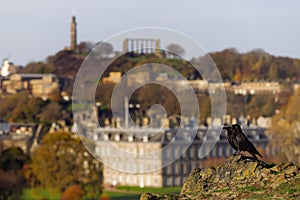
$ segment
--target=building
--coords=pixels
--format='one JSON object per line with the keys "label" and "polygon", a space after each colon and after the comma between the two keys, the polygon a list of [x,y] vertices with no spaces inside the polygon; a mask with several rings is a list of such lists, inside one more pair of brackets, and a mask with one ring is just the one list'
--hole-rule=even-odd
{"label": "building", "polygon": [[52,94],[58,93],[59,89],[59,85],[58,78],[53,74],[17,74],[17,73],[1,79],[0,82],[1,83],[0,88],[2,94],[14,94],[23,91],[27,91],[35,97],[39,97],[45,99],[50,98]]}
{"label": "building", "polygon": [[278,94],[281,90],[281,86],[279,82],[257,81],[259,82],[241,82],[243,83],[233,85],[232,88],[228,88],[233,90],[235,94],[239,94],[243,95],[250,94],[252,95],[260,93],[265,93]]}
{"label": "building", "polygon": [[[129,128],[124,132],[117,128],[98,128],[93,136],[95,143],[94,153],[99,157],[104,164],[104,184],[112,186],[121,185],[148,187],[161,187],[182,186],[188,174],[195,168],[203,167],[203,161],[212,158],[223,158],[228,157],[234,152],[227,142],[225,131],[222,132],[220,136],[217,133],[217,129],[204,127],[199,127],[194,138],[191,135],[191,129],[184,129],[179,135],[176,129],[163,129]],[[263,150],[265,156],[276,155],[278,148],[269,144],[269,138],[264,134],[265,129],[257,127],[245,127],[245,131],[248,137],[258,148]]]}
{"label": "building", "polygon": [[12,65],[14,64],[10,62],[9,61],[8,59],[4,59],[2,64],[1,71],[1,76],[4,76],[5,77],[13,73],[16,73],[16,66]]}
{"label": "building", "polygon": [[143,72],[132,73],[126,74],[125,77],[124,76],[126,82],[125,83],[129,86],[134,86],[145,83],[146,82],[151,80],[151,74],[149,72],[141,71]]}
{"label": "building", "polygon": [[108,77],[104,77],[102,81],[104,83],[112,83],[116,84],[120,82],[121,81],[122,73],[120,72],[109,72],[109,76]]}
{"label": "building", "polygon": [[6,122],[8,121],[0,120],[0,135],[7,134],[10,132],[10,123]]}

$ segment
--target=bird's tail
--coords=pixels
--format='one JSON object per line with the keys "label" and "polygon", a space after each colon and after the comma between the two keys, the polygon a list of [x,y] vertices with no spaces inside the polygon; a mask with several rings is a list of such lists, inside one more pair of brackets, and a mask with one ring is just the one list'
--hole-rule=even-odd
{"label": "bird's tail", "polygon": [[264,157],[257,151],[257,155],[258,155],[262,158]]}
{"label": "bird's tail", "polygon": [[262,158],[264,157],[259,153],[257,149],[255,149],[255,153],[253,154],[256,154],[260,156]]}

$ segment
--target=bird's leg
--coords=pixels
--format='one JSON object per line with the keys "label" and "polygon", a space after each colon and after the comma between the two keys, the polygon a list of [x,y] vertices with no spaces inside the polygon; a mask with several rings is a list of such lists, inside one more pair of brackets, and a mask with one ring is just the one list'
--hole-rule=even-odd
{"label": "bird's leg", "polygon": [[238,151],[239,150],[234,150],[236,151],[231,155],[236,156]]}
{"label": "bird's leg", "polygon": [[251,153],[251,154],[256,161],[260,161],[258,159],[254,153]]}
{"label": "bird's leg", "polygon": [[242,150],[237,150],[236,153],[236,155],[240,155],[241,151]]}

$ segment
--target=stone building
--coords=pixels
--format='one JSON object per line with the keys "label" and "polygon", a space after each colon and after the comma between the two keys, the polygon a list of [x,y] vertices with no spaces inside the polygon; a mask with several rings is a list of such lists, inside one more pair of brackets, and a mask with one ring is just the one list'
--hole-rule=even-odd
{"label": "stone building", "polygon": [[122,73],[120,72],[109,72],[109,76],[108,77],[104,77],[102,81],[104,83],[112,83],[116,84],[120,82],[122,75]]}
{"label": "stone building", "polygon": [[278,82],[259,81],[255,82],[243,82],[239,84],[233,85],[231,89],[233,90],[235,94],[243,94],[241,95],[251,94],[253,95],[259,93],[265,93],[278,94],[281,90],[281,86],[279,82]]}
{"label": "stone building", "polygon": [[17,73],[9,76],[0,80],[0,84],[1,93],[3,94],[7,93],[10,94],[14,94],[23,91],[27,91],[35,97],[39,97],[45,99],[50,98],[51,96],[59,91],[59,82],[57,77],[53,74],[17,74]]}

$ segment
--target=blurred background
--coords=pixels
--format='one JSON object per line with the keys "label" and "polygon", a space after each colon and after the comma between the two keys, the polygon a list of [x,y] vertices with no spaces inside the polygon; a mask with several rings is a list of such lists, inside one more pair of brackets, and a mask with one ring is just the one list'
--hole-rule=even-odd
{"label": "blurred background", "polygon": [[[264,156],[264,161],[271,162],[290,161],[300,165],[300,125],[299,106],[300,68],[299,11],[300,3],[293,1],[253,1],[249,2],[231,1],[227,2],[215,1],[194,2],[164,1],[130,1],[126,2],[110,1],[20,1],[3,1],[0,16],[1,29],[0,46],[0,57],[2,61],[0,81],[0,194],[3,199],[112,199],[138,198],[141,192],[148,191],[179,192],[188,174],[195,168],[221,165],[233,152],[227,141],[225,131],[218,134],[223,125],[237,123],[242,126],[247,136]],[[120,105],[127,112],[124,118],[114,118],[111,109],[111,97],[113,90],[124,74],[135,67],[149,63],[157,63],[169,66],[182,74],[188,81],[184,84],[177,80],[174,74],[162,72],[149,66],[149,71],[131,75],[125,82],[128,87],[150,80],[163,81],[175,87],[177,92],[184,95],[188,84],[195,92],[199,106],[200,116],[197,120],[192,110],[189,115],[182,116],[178,99],[168,88],[155,84],[142,85],[131,97],[120,100]],[[72,90],[77,71],[86,57],[99,44],[103,45],[94,62],[101,66],[109,60],[113,60],[99,81],[95,96],[95,104],[90,110],[73,103],[73,109],[80,111],[75,120],[72,112]],[[157,36],[147,37],[136,35],[111,43],[106,40],[113,35],[138,27],[156,27],[169,28],[183,33],[192,38],[208,52],[199,56],[179,42]],[[215,82],[201,75],[191,64],[202,64],[203,56],[210,56],[220,71],[223,82]],[[211,109],[211,93],[218,93],[226,90],[226,114],[221,117],[213,116]],[[149,110],[153,104],[160,104],[165,108],[167,116],[154,113],[155,124],[149,129],[150,117]],[[158,155],[146,156],[172,143],[171,148]],[[201,145],[216,142],[213,147],[199,151]],[[106,144],[112,144],[126,153],[120,153]],[[164,163],[175,158],[175,162],[164,168]],[[176,137],[177,130],[183,130],[181,138]],[[128,124],[128,117],[133,118],[134,124]],[[83,133],[80,139],[76,133],[79,129]],[[86,144],[91,153],[86,149],[81,140]],[[196,128],[196,136],[191,134]],[[110,164],[105,166],[100,160]],[[191,143],[188,149],[184,146]]]}

